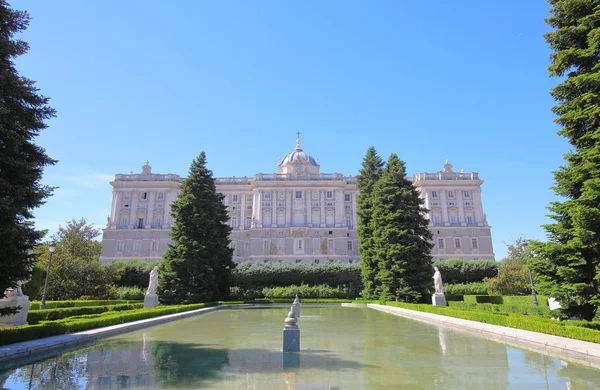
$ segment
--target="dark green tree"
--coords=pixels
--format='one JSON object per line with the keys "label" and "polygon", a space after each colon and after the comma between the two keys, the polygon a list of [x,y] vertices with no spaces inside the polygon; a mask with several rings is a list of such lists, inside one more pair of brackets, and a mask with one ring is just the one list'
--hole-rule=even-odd
{"label": "dark green tree", "polygon": [[377,265],[374,261],[373,229],[371,225],[373,210],[373,188],[381,176],[384,163],[380,156],[377,153],[374,147],[370,147],[367,152],[362,164],[363,168],[359,172],[357,176],[357,186],[360,192],[357,201],[357,212],[358,220],[357,233],[359,240],[359,252],[361,256],[361,276],[364,287],[362,294],[364,298],[373,298],[375,293],[376,287],[375,276],[378,270]]}
{"label": "dark green tree", "polygon": [[545,20],[554,30],[544,35],[553,51],[549,68],[550,76],[562,77],[562,82],[552,89],[551,94],[558,103],[552,110],[559,117],[554,120],[562,127],[558,135],[566,138],[573,148],[565,156],[566,164],[554,172],[555,183],[553,190],[563,199],[551,203],[549,208],[553,222],[544,226],[548,236],[548,242],[534,242],[531,246],[537,256],[531,263],[536,273],[537,289],[541,292],[558,298],[567,315],[591,320],[600,306],[600,63],[600,0],[550,0],[551,16]]}
{"label": "dark green tree", "polygon": [[182,183],[179,198],[172,204],[171,208],[175,223],[171,233],[173,242],[165,253],[159,267],[159,278],[158,294],[161,302],[168,304],[205,302],[225,297],[229,294],[231,270],[234,266],[232,259],[232,250],[229,246],[229,234],[231,229],[227,223],[229,218],[226,207],[223,203],[224,196],[216,191],[216,186],[211,171],[206,168],[206,153],[202,152],[191,164],[189,175]]}
{"label": "dark green tree", "polygon": [[0,243],[0,297],[4,297],[4,289],[17,286],[17,282],[29,279],[35,260],[30,253],[36,244],[43,236],[44,232],[36,230],[32,221],[32,210],[44,203],[44,199],[52,194],[53,188],[40,184],[44,168],[57,162],[46,154],[44,149],[32,142],[47,125],[45,121],[55,116],[55,111],[48,105],[49,99],[39,94],[34,82],[20,75],[15,67],[14,60],[28,51],[29,47],[26,42],[13,38],[16,34],[26,30],[30,20],[28,13],[11,9],[5,0],[0,0]]}
{"label": "dark green tree", "polygon": [[391,154],[380,178],[373,188],[373,210],[372,215],[374,263],[378,269],[375,277],[376,287],[375,295],[378,299],[385,300],[395,299],[408,302],[422,301],[431,292],[433,284],[432,275],[432,235],[428,227],[429,223],[425,216],[427,212],[417,190],[406,176],[405,163],[395,154]]}

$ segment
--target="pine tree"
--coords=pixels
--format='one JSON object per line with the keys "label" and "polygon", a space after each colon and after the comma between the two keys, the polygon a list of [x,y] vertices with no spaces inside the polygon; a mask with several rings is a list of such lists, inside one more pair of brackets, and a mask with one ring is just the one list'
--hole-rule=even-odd
{"label": "pine tree", "polygon": [[5,0],[0,0],[0,243],[0,298],[4,297],[5,288],[16,286],[18,282],[29,279],[35,260],[30,254],[37,242],[43,237],[44,233],[36,230],[32,221],[32,210],[44,203],[44,199],[51,195],[53,189],[40,183],[44,167],[57,163],[46,154],[44,149],[34,144],[33,140],[47,125],[44,121],[55,116],[55,111],[48,105],[49,99],[40,95],[33,81],[19,75],[14,63],[14,59],[28,52],[28,43],[14,38],[14,35],[23,31],[27,28],[30,18],[26,11],[12,10]]}
{"label": "pine tree", "polygon": [[206,154],[202,152],[191,164],[189,175],[181,185],[179,198],[172,204],[171,208],[175,223],[171,233],[173,243],[167,250],[159,267],[159,280],[158,293],[160,301],[167,304],[207,302],[229,295],[230,275],[233,264],[229,238],[230,228],[227,224],[229,217],[223,201],[224,196],[216,191],[216,186],[211,171],[206,168]]}
{"label": "pine tree", "polygon": [[550,203],[549,209],[554,222],[543,226],[550,240],[545,243],[535,242],[530,246],[538,256],[531,264],[537,275],[536,286],[541,292],[558,298],[566,314],[591,320],[600,306],[600,82],[600,37],[598,33],[600,26],[600,0],[551,0],[551,16],[545,20],[554,30],[544,36],[553,51],[549,68],[551,76],[565,78],[550,92],[558,103],[552,111],[559,116],[555,121],[562,127],[558,134],[566,138],[573,148],[565,157],[566,164],[554,172],[555,183],[554,191],[565,200]]}
{"label": "pine tree", "polygon": [[373,243],[371,221],[372,220],[373,196],[373,189],[375,184],[381,176],[384,163],[380,156],[377,153],[374,147],[370,147],[367,152],[362,164],[363,168],[359,172],[357,176],[357,186],[360,192],[357,201],[357,210],[358,222],[357,233],[359,240],[359,252],[361,256],[361,276],[364,287],[362,294],[363,298],[370,298],[374,297],[375,291],[375,276],[377,273],[377,265],[373,261]]}
{"label": "pine tree", "polygon": [[375,278],[377,298],[384,300],[396,299],[409,302],[423,301],[432,288],[432,235],[428,227],[428,221],[425,216],[427,211],[423,206],[423,201],[410,180],[406,179],[405,163],[399,159],[396,154],[392,154],[389,158],[380,178],[374,186],[372,219],[373,235],[373,260],[378,269]]}

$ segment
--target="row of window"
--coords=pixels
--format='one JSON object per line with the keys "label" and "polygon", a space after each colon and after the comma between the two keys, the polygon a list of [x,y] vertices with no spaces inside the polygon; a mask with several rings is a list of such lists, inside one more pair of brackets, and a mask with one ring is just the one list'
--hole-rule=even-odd
{"label": "row of window", "polygon": [[[434,225],[435,224],[441,224],[442,222],[442,218],[439,214],[434,214],[432,217]],[[471,225],[475,224],[475,220],[473,216],[471,215],[467,215],[465,219],[466,219],[466,224]],[[459,223],[457,215],[449,215],[449,219],[451,224],[457,224]]]}
{"label": "row of window", "polygon": [[[139,199],[141,200],[145,200],[149,199],[149,193],[147,192],[143,192],[139,193]],[[157,200],[161,200],[164,199],[164,192],[159,192],[157,193],[156,194],[156,198]],[[123,197],[125,201],[126,200],[131,200],[132,194],[130,193],[124,193]]]}
{"label": "row of window", "polygon": [[[331,199],[333,199],[334,195],[334,191],[326,191],[326,198]],[[239,195],[235,194],[230,196],[232,197],[231,198],[232,202],[238,202],[239,200]],[[302,191],[296,191],[295,194],[295,198],[298,199],[302,199]],[[264,199],[266,200],[270,200],[271,198],[271,192],[265,192],[264,195]],[[349,194],[345,194],[344,197],[345,201],[347,202],[351,201],[351,195]],[[251,202],[252,201],[252,197],[251,196],[247,196],[246,200],[247,202]]]}
{"label": "row of window", "polygon": [[[142,241],[138,240],[137,240],[133,242],[133,251],[136,252],[140,252],[142,249]],[[158,251],[159,247],[159,241],[157,240],[152,240],[151,242],[151,246],[150,250],[153,251]],[[124,249],[124,241],[117,241],[116,246],[116,251],[121,253]]]}
{"label": "row of window", "polygon": [[[235,228],[239,228],[239,220],[237,216],[233,216],[230,220],[230,226],[235,229]],[[252,219],[249,215],[245,220],[245,228],[247,229],[251,228],[252,220]],[[352,218],[348,216],[345,220],[345,224],[347,228],[352,228],[353,224],[352,223]],[[128,225],[125,222],[124,226]]]}
{"label": "row of window", "polygon": [[[449,191],[446,191],[447,197],[451,199],[455,198],[455,191],[451,190],[447,190]],[[440,196],[439,195],[438,191],[431,191],[431,197],[435,199],[436,199]],[[463,198],[470,198],[471,196],[471,192],[469,191],[463,191]]]}
{"label": "row of window", "polygon": [[[134,227],[138,229],[143,229],[145,226],[145,218],[137,218],[137,223]],[[157,217],[156,219],[155,217],[154,223],[151,227],[157,228],[161,228],[162,226],[162,218]],[[124,216],[121,220],[121,228],[127,228],[129,220],[129,218]]]}
{"label": "row of window", "polygon": [[[296,249],[302,250],[304,245],[304,239],[296,239],[294,244]],[[335,239],[327,239],[327,250],[335,250]],[[285,240],[279,239],[277,242],[277,250],[285,250]],[[317,249],[317,250],[321,248],[321,239],[313,239],[313,249]],[[271,240],[264,240],[263,249],[266,250],[271,250]],[[353,241],[347,241],[347,250],[352,252],[353,248]],[[249,243],[247,243],[247,248],[249,251]]]}
{"label": "row of window", "polygon": [[[437,243],[438,250],[439,249],[445,249],[446,247],[446,239],[442,238],[438,238]],[[460,249],[462,248],[461,239],[459,238],[454,238],[453,240],[455,249]],[[476,238],[471,238],[471,248],[474,249],[478,249],[478,239]]]}
{"label": "row of window", "polygon": [[[266,263],[273,262],[273,260],[264,259],[262,263]],[[320,260],[318,259],[314,259],[313,262],[315,264],[319,264],[320,262]],[[327,262],[329,263],[333,263],[336,261],[333,259],[327,259]],[[295,262],[297,263],[301,263],[304,261],[300,259],[296,259]],[[276,261],[280,263],[284,262],[283,258]],[[349,259],[348,263],[353,263],[353,259]],[[338,262],[341,262],[339,259]]]}

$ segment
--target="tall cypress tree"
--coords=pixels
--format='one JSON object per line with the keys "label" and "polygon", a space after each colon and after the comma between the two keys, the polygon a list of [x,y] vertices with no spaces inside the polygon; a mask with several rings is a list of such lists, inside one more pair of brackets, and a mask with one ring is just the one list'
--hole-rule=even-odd
{"label": "tall cypress tree", "polygon": [[224,196],[216,191],[216,186],[211,171],[206,168],[206,154],[202,152],[191,164],[189,175],[181,184],[179,198],[172,204],[171,208],[175,223],[171,233],[173,243],[167,250],[159,267],[159,278],[158,294],[161,302],[169,304],[207,302],[229,295],[230,274],[233,267],[232,250],[229,246],[229,234],[231,229],[227,224],[229,217],[223,201]]}
{"label": "tall cypress tree", "polygon": [[0,243],[0,298],[4,297],[5,288],[16,286],[17,282],[29,279],[35,260],[29,253],[33,250],[36,243],[42,238],[44,233],[36,230],[32,221],[32,210],[44,203],[44,199],[51,195],[53,189],[40,183],[44,167],[57,163],[46,154],[44,149],[34,144],[34,139],[47,125],[45,121],[55,116],[55,111],[48,105],[49,99],[39,94],[34,82],[18,74],[13,59],[28,52],[28,43],[14,38],[14,35],[27,29],[30,19],[28,12],[11,9],[5,0],[0,0]]}
{"label": "tall cypress tree", "polygon": [[364,287],[362,294],[364,298],[370,298],[374,297],[375,291],[375,277],[378,269],[373,257],[373,230],[371,224],[373,209],[373,189],[376,182],[380,179],[384,162],[377,153],[374,147],[370,147],[367,152],[362,164],[363,168],[359,172],[357,176],[357,186],[360,192],[357,201],[357,210],[358,222],[357,233],[359,240],[359,252],[361,256],[361,276]]}
{"label": "tall cypress tree", "polygon": [[373,195],[372,223],[373,231],[373,260],[378,269],[375,277],[376,289],[375,294],[377,298],[385,300],[396,299],[409,302],[423,301],[432,288],[432,235],[428,227],[428,221],[425,216],[427,211],[423,206],[423,201],[410,180],[406,179],[405,163],[395,154],[391,154],[379,180],[374,184]]}
{"label": "tall cypress tree", "polygon": [[546,243],[534,242],[531,246],[538,256],[531,264],[537,275],[537,286],[542,292],[558,298],[566,314],[591,320],[600,306],[600,82],[600,34],[600,18],[600,0],[551,0],[551,16],[545,20],[554,30],[544,35],[553,51],[549,71],[551,76],[566,78],[550,92],[558,103],[552,111],[559,116],[555,121],[562,127],[558,134],[566,138],[573,148],[565,157],[566,164],[554,172],[555,183],[554,191],[565,200],[551,203],[549,209],[554,222],[543,226],[550,240]]}

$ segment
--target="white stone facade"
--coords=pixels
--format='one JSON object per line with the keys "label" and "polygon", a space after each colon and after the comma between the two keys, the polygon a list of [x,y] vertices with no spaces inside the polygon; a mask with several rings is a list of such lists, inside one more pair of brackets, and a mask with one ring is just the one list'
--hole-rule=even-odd
{"label": "white stone facade", "polygon": [[[303,151],[298,140],[295,149],[281,161],[276,174],[257,174],[253,177],[216,178],[217,190],[223,194],[230,214],[231,236],[235,262],[251,261],[308,262],[359,262],[356,212],[358,191],[355,177],[320,173],[320,167],[315,159]],[[147,162],[141,174],[117,174],[113,183],[113,202],[102,242],[103,251],[100,262],[109,262],[122,260],[159,261],[170,240],[169,233],[173,223],[169,206],[178,196],[181,176],[153,174]],[[494,259],[491,233],[483,212],[480,191],[482,182],[476,173],[453,173],[451,164],[445,163],[443,172],[415,174],[413,181],[425,200],[435,245],[432,253],[435,259],[455,257]]]}

